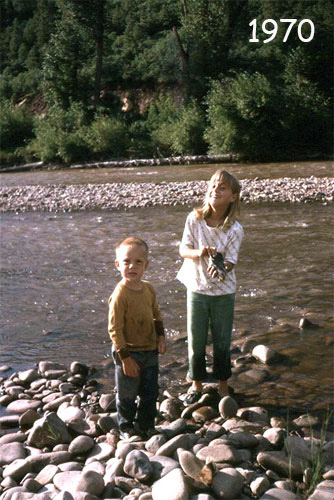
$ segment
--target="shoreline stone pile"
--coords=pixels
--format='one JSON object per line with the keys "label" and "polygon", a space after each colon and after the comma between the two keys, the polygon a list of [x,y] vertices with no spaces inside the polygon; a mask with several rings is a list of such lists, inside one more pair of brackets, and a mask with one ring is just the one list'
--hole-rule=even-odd
{"label": "shoreline stone pile", "polygon": [[[313,500],[329,500],[334,498],[334,443],[320,432],[323,425],[315,414],[300,415],[292,420],[270,414],[264,407],[252,406],[240,407],[233,396],[219,397],[216,383],[206,383],[200,401],[188,406],[184,402],[186,394],[177,387],[166,388],[159,397],[156,434],[147,439],[135,435],[126,441],[118,433],[114,393],[101,394],[91,368],[81,362],[73,361],[69,369],[62,364],[42,360],[33,368],[0,377],[0,405],[5,408],[0,420],[0,500],[97,500],[101,499],[148,500],[233,500],[268,499],[296,500],[304,497],[312,482],[312,469],[321,455],[324,465],[322,479],[309,498]],[[0,373],[5,374],[9,367],[0,367]],[[257,356],[262,356],[263,347],[259,346]]]}
{"label": "shoreline stone pile", "polygon": [[[145,207],[184,205],[188,206],[201,203],[207,187],[207,181],[192,181],[188,182],[134,183],[117,183],[74,185],[56,185],[4,186],[0,187],[0,212],[13,211],[17,212],[34,211],[60,212],[82,210],[112,210]],[[297,203],[320,202],[324,203],[333,202],[334,198],[334,178],[319,178],[311,176],[307,178],[251,179],[241,180],[242,188],[241,198],[244,203],[257,202],[288,202]]]}

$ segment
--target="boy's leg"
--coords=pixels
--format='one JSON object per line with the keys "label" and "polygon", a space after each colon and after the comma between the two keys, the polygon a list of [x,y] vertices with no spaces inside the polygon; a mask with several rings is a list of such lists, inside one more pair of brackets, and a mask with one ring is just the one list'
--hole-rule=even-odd
{"label": "boy's leg", "polygon": [[231,367],[230,348],[233,325],[234,308],[235,294],[221,295],[223,296],[212,297],[211,306],[211,327],[213,346],[213,376],[220,381],[226,381],[231,375]]}
{"label": "boy's leg", "polygon": [[140,377],[130,377],[125,375],[122,368],[121,362],[117,354],[113,353],[115,364],[115,384],[117,389],[116,398],[117,417],[118,421],[119,429],[123,430],[128,428],[132,428],[137,410],[137,405],[136,400],[138,392]]}
{"label": "boy's leg", "polygon": [[137,420],[139,428],[144,431],[154,427],[154,423],[157,411],[156,407],[159,390],[158,383],[158,374],[159,370],[158,365],[158,351],[146,351],[148,352],[135,353],[139,355],[137,360],[140,364],[140,382],[138,392],[140,399],[138,409]]}
{"label": "boy's leg", "polygon": [[209,324],[209,311],[207,301],[208,297],[205,295],[192,292],[187,292],[187,322],[188,344],[189,376],[192,380],[199,381],[205,380],[207,376],[205,358]]}

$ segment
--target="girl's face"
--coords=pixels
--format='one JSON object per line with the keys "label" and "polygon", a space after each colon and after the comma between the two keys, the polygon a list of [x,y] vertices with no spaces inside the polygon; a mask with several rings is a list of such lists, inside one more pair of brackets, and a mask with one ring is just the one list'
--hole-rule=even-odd
{"label": "girl's face", "polygon": [[215,210],[220,209],[226,210],[229,206],[232,203],[236,200],[237,194],[233,194],[232,190],[229,184],[225,183],[222,178],[217,177],[212,179],[209,186],[208,193],[208,202],[211,207]]}

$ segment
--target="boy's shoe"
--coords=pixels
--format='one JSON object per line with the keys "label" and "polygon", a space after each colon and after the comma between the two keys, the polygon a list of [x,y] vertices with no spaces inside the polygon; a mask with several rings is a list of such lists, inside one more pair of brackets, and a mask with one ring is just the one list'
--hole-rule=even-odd
{"label": "boy's shoe", "polygon": [[138,434],[133,427],[127,427],[120,430],[120,436],[124,439],[129,439],[134,436],[137,436]]}
{"label": "boy's shoe", "polygon": [[153,436],[159,433],[158,432],[154,427],[150,428],[147,428],[149,429],[143,430],[144,429],[139,430],[140,436],[145,440],[149,439]]}
{"label": "boy's shoe", "polygon": [[187,395],[184,400],[184,404],[187,405],[187,406],[192,404],[198,402],[202,395],[203,394],[202,391],[199,391],[189,390]]}

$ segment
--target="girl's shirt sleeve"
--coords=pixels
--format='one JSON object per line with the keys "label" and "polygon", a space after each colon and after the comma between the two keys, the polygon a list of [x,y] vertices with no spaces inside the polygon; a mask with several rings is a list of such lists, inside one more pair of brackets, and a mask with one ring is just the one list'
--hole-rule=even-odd
{"label": "girl's shirt sleeve", "polygon": [[235,222],[229,232],[228,239],[225,250],[225,260],[232,264],[236,264],[238,260],[238,256],[240,248],[244,233],[242,226],[239,223]]}
{"label": "girl's shirt sleeve", "polygon": [[195,248],[194,223],[193,225],[192,216],[192,214],[188,215],[188,216],[186,220],[182,238],[180,245],[180,248]]}

